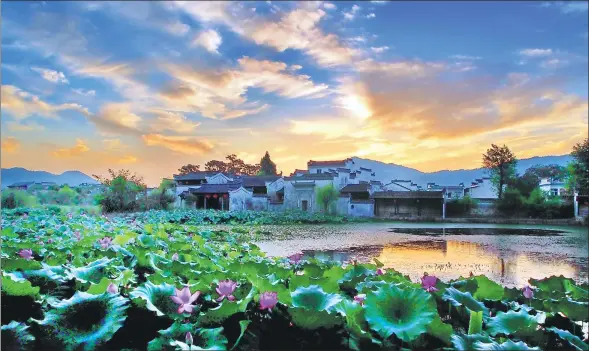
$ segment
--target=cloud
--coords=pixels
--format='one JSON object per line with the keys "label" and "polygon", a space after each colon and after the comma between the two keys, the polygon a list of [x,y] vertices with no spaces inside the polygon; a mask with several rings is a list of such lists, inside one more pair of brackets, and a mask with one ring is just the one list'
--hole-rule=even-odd
{"label": "cloud", "polygon": [[79,95],[89,97],[93,97],[96,95],[96,91],[94,90],[75,89],[74,89],[72,89],[73,92]]}
{"label": "cloud", "polygon": [[379,4],[385,4],[390,1],[384,1],[374,0],[369,2],[372,2],[370,3]]}
{"label": "cloud", "polygon": [[36,67],[31,67],[31,71],[32,70],[40,74],[43,78],[44,79],[53,83],[59,83],[68,84],[69,82],[64,73],[49,69],[47,69]]}
{"label": "cloud", "polygon": [[169,22],[164,24],[163,27],[167,32],[174,35],[181,36],[187,34],[190,30],[190,26],[179,21],[175,21],[173,22]]}
{"label": "cloud", "polygon": [[139,116],[131,111],[131,105],[127,103],[110,103],[104,105],[98,113],[89,117],[90,121],[94,123],[97,128],[107,133],[122,134],[138,135],[141,133],[140,129],[143,119]]}
{"label": "cloud", "polygon": [[136,163],[138,162],[138,158],[134,156],[130,155],[128,155],[118,159],[117,163],[122,164],[131,164]]}
{"label": "cloud", "polygon": [[371,14],[366,15],[366,18],[374,18],[377,16],[373,13],[369,13]]}
{"label": "cloud", "polygon": [[242,117],[248,115],[254,115],[259,113],[267,109],[269,107],[268,103],[263,105],[256,108],[248,109],[239,109],[230,111],[224,115],[223,119],[233,119]]}
{"label": "cloud", "polygon": [[183,114],[167,111],[160,110],[156,110],[152,112],[156,115],[156,119],[151,124],[151,129],[155,131],[163,131],[167,130],[181,134],[190,134],[201,124],[188,120]]}
{"label": "cloud", "polygon": [[348,39],[349,41],[358,42],[366,42],[366,38],[362,36],[355,36],[357,37],[353,37]]}
{"label": "cloud", "polygon": [[428,62],[417,60],[405,60],[390,62],[383,62],[375,61],[372,59],[366,59],[356,63],[355,66],[359,72],[370,73],[378,72],[393,76],[407,76],[420,77],[437,74],[447,68],[447,64],[443,62]]}
{"label": "cloud", "polygon": [[342,11],[342,15],[343,14],[345,20],[350,20],[350,21],[354,19],[357,13],[360,9],[361,8],[357,5],[353,5],[349,12]]}
{"label": "cloud", "polygon": [[190,155],[207,153],[213,149],[213,144],[206,140],[199,140],[189,137],[171,136],[167,136],[160,134],[148,134],[142,136],[144,143],[149,146],[159,146],[181,153]]}
{"label": "cloud", "polygon": [[21,123],[13,121],[11,121],[6,123],[7,128],[11,131],[20,132],[40,131],[45,129],[44,126],[34,122],[25,123]]}
{"label": "cloud", "polygon": [[164,88],[161,93],[162,98],[166,100],[170,109],[189,112],[200,112],[203,116],[211,118],[235,118],[249,114],[257,113],[268,107],[256,105],[243,109],[246,99],[246,94],[249,88],[258,88],[267,93],[274,93],[285,98],[317,98],[326,96],[329,87],[325,84],[315,84],[308,75],[297,74],[285,63],[276,61],[258,60],[246,56],[238,59],[238,66],[232,69],[214,71],[197,69],[192,67],[168,64],[163,67],[172,76],[176,78],[176,82]]}
{"label": "cloud", "polygon": [[10,85],[2,85],[1,91],[2,97],[1,106],[13,116],[17,119],[23,119],[35,115],[45,118],[54,119],[59,119],[59,117],[55,114],[60,111],[71,110],[77,111],[87,116],[89,113],[87,109],[78,104],[70,103],[58,104],[58,105],[45,102],[38,97],[22,90],[20,88]]}
{"label": "cloud", "polygon": [[589,8],[589,3],[586,1],[554,1],[550,2],[543,2],[540,7],[555,8],[560,10],[563,14],[580,13],[587,12]]}
{"label": "cloud", "polygon": [[192,45],[203,46],[207,51],[218,54],[218,49],[222,42],[222,38],[217,31],[210,29],[205,31],[200,32],[195,38]]}
{"label": "cloud", "polygon": [[324,2],[323,5],[324,8],[328,10],[332,10],[337,8],[335,4],[327,2]]}
{"label": "cloud", "polygon": [[449,57],[451,58],[461,60],[479,60],[483,58],[479,56],[461,55],[453,55]]}
{"label": "cloud", "polygon": [[60,158],[64,158],[80,156],[80,155],[89,151],[90,149],[82,139],[76,139],[76,145],[70,148],[61,148],[50,153],[55,157]]}
{"label": "cloud", "polygon": [[11,153],[15,152],[16,151],[20,148],[20,141],[16,139],[13,137],[8,137],[3,139],[1,145],[2,152]]}
{"label": "cloud", "polygon": [[389,47],[387,46],[383,46],[381,47],[371,47],[371,50],[375,53],[381,53],[387,50],[389,50]]}
{"label": "cloud", "polygon": [[553,53],[552,49],[542,49],[535,48],[531,49],[524,49],[519,51],[519,54],[523,56],[532,57],[538,57],[549,56],[553,54]]}
{"label": "cloud", "polygon": [[123,144],[120,139],[116,138],[112,138],[114,139],[103,139],[102,142],[104,146],[105,149],[109,150],[113,150],[122,149],[127,147],[127,145]]}
{"label": "cloud", "polygon": [[554,58],[553,59],[543,60],[539,65],[540,67],[545,68],[555,68],[563,66],[569,63],[568,62],[568,61],[560,59]]}
{"label": "cloud", "polygon": [[335,66],[349,64],[356,55],[360,54],[357,50],[344,46],[335,34],[327,34],[319,27],[319,23],[326,13],[318,7],[321,3],[309,2],[297,3],[298,7],[289,12],[283,13],[278,20],[267,18],[257,14],[245,13],[243,7],[236,3],[228,2],[195,2],[179,1],[168,4],[169,8],[181,10],[204,24],[216,23],[225,25],[234,32],[257,44],[271,47],[280,52],[290,49],[300,50],[312,57],[317,64],[323,66]]}
{"label": "cloud", "polygon": [[312,134],[325,136],[326,138],[331,139],[348,135],[351,131],[351,127],[341,121],[327,120],[311,120],[313,121],[302,120],[304,121],[290,120],[291,125],[290,132],[294,134],[303,135],[307,135]]}

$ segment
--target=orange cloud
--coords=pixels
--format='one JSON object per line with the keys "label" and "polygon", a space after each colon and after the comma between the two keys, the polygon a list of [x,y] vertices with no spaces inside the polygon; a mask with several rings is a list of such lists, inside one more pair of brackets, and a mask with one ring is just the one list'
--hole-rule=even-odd
{"label": "orange cloud", "polygon": [[108,133],[123,134],[140,135],[140,130],[142,118],[131,111],[131,105],[127,103],[111,103],[103,106],[97,115],[90,116],[89,119],[101,130]]}
{"label": "orange cloud", "polygon": [[76,139],[76,145],[70,148],[61,148],[52,152],[51,154],[56,157],[59,158],[63,158],[80,156],[80,155],[89,151],[90,149],[85,143],[82,139]]}
{"label": "orange cloud", "polygon": [[130,155],[128,155],[121,158],[117,161],[120,164],[129,164],[136,163],[138,160],[138,158],[134,156]]}
{"label": "orange cloud", "polygon": [[2,151],[8,153],[12,153],[16,151],[20,146],[20,142],[16,139],[12,137],[7,137],[2,141],[1,146]]}
{"label": "orange cloud", "polygon": [[148,134],[142,136],[144,143],[149,146],[160,146],[168,149],[174,151],[185,154],[198,154],[207,153],[212,150],[213,144],[205,140],[195,140],[194,138],[178,136],[167,136],[159,134]]}
{"label": "orange cloud", "polygon": [[2,97],[1,105],[3,110],[8,111],[14,118],[23,119],[37,114],[40,117],[54,119],[59,119],[55,112],[66,110],[75,110],[87,116],[90,114],[87,109],[78,104],[68,103],[56,105],[45,102],[38,97],[22,90],[20,88],[10,85],[2,85],[1,91]]}

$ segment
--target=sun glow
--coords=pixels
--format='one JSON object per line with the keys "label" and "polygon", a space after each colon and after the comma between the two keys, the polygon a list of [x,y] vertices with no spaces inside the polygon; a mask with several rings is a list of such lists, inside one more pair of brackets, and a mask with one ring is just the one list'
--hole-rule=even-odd
{"label": "sun glow", "polygon": [[372,112],[368,108],[361,98],[355,95],[351,95],[346,97],[342,99],[343,107],[348,110],[352,112],[357,117],[361,119],[365,119],[371,116]]}

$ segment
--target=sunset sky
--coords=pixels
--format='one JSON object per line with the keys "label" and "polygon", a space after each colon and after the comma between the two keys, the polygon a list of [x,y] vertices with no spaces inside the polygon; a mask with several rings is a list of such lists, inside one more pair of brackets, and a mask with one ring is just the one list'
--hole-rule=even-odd
{"label": "sunset sky", "polygon": [[249,163],[257,163],[267,150],[280,169],[288,174],[296,168],[305,168],[308,159],[322,160],[355,156],[406,165],[424,171],[480,167],[481,154],[493,143],[507,144],[519,158],[570,153],[573,144],[587,137],[588,89],[588,2],[581,2],[294,2],[130,2],[2,2],[2,167],[21,167],[58,173],[75,169],[90,174],[106,174],[107,168],[127,168],[143,176],[151,186],[186,163],[201,164],[234,153]]}

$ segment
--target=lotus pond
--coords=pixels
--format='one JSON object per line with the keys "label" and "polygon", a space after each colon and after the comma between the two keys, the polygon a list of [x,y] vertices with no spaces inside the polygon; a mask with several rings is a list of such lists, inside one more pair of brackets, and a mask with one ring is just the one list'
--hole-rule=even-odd
{"label": "lotus pond", "polygon": [[111,218],[83,215],[18,210],[2,212],[2,350],[178,350],[377,349],[426,349],[491,350],[589,349],[582,330],[589,320],[588,284],[560,276],[530,280],[524,289],[503,286],[481,274],[446,280],[437,279],[435,271],[414,279],[384,265],[382,261],[344,263],[296,254],[289,257],[269,257],[252,242],[250,227],[195,223],[157,212]]}

